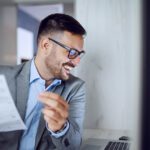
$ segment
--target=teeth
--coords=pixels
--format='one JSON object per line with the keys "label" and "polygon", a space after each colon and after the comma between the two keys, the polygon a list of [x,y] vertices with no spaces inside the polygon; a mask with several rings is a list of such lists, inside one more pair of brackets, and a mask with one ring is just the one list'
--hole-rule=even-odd
{"label": "teeth", "polygon": [[74,68],[71,67],[69,66],[64,66],[64,68],[70,71]]}

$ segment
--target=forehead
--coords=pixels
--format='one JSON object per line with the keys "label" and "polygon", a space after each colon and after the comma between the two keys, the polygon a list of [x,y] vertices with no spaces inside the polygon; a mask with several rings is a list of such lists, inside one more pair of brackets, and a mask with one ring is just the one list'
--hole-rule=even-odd
{"label": "forehead", "polygon": [[65,31],[64,30],[63,37],[62,35],[60,41],[64,44],[72,48],[75,48],[81,50],[83,49],[84,40],[82,35],[73,34],[69,32]]}

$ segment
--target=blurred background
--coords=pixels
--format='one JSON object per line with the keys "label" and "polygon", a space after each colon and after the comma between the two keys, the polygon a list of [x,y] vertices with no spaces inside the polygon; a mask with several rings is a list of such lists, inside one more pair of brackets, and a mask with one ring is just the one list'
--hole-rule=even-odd
{"label": "blurred background", "polygon": [[85,45],[86,55],[81,62],[81,64],[73,73],[86,81],[86,85],[87,97],[85,118],[84,125],[84,138],[93,137],[100,137],[106,131],[111,131],[108,133],[113,133],[114,130],[117,134],[117,137],[123,133],[129,135],[131,130],[134,134],[138,134],[136,131],[139,119],[139,109],[140,103],[139,99],[140,93],[140,86],[141,52],[141,5],[140,0],[4,0],[0,0],[0,65],[14,65],[30,59],[35,55],[37,49],[36,42],[37,29],[40,21],[46,16],[52,13],[65,13],[74,17],[84,26],[87,31],[87,35],[85,39]]}

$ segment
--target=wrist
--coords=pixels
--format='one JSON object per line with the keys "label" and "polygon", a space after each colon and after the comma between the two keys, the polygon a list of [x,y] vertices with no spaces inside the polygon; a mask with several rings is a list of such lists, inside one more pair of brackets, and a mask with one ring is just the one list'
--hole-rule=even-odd
{"label": "wrist", "polygon": [[60,129],[56,131],[53,132],[57,134],[59,133],[63,131],[64,131],[67,126],[67,122],[66,122],[61,129]]}

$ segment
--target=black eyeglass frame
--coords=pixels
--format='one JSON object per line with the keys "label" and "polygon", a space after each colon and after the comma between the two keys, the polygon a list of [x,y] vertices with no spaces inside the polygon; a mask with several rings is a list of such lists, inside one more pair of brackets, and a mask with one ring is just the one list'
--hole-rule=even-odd
{"label": "black eyeglass frame", "polygon": [[[71,48],[55,40],[51,38],[47,38],[57,44],[65,49],[69,52],[68,55],[69,60],[70,59],[74,59],[79,56],[80,56],[81,59],[85,53],[85,51],[84,50],[80,51],[74,48]],[[72,50],[75,51],[75,55],[71,55],[71,52]],[[82,55],[81,56],[81,54],[82,54]]]}

